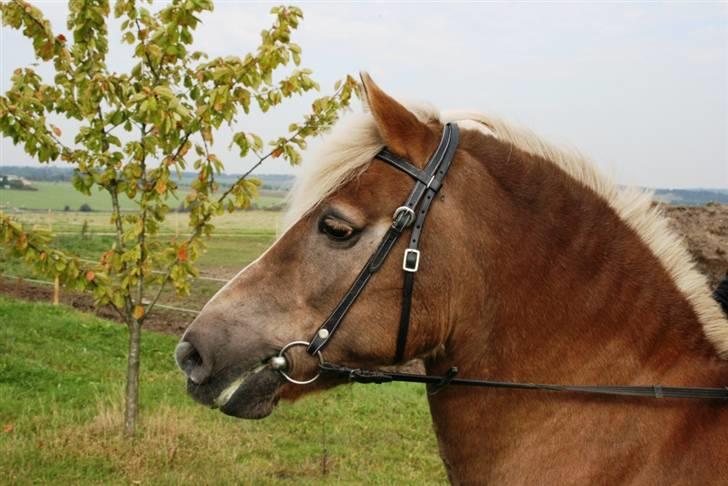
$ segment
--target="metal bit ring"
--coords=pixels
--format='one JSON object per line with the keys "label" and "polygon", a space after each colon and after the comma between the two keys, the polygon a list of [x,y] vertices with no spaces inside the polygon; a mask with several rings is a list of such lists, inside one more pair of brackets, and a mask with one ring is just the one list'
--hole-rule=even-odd
{"label": "metal bit ring", "polygon": [[[312,383],[320,377],[320,371],[313,377],[307,380],[296,380],[289,376],[285,371],[285,367],[279,365],[273,369],[276,369],[289,383],[300,385],[304,385]],[[289,349],[296,346],[303,346],[307,347],[311,344],[306,341],[292,341],[283,347],[275,358],[283,358],[288,364],[288,361],[285,356],[285,352]],[[320,365],[324,364],[324,359],[321,351],[317,351],[316,354]]]}

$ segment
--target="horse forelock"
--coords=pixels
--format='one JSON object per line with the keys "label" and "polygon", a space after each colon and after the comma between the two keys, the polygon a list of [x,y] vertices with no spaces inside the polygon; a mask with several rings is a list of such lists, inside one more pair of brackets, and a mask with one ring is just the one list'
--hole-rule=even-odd
{"label": "horse forelock", "polygon": [[[677,287],[692,307],[702,326],[705,336],[713,345],[721,357],[728,358],[728,321],[717,303],[711,296],[706,277],[697,270],[682,238],[672,231],[660,209],[652,204],[652,192],[636,188],[620,188],[583,155],[577,151],[560,148],[545,141],[530,130],[506,122],[498,118],[471,111],[439,112],[429,105],[421,104],[416,105],[408,104],[407,108],[423,122],[457,122],[461,128],[475,130],[511,144],[519,149],[550,161],[574,179],[599,195],[640,238],[663,266]],[[284,226],[289,227],[343,185],[363,173],[384,144],[373,117],[368,112],[349,115],[335,126],[319,149],[309,157],[295,183],[288,200],[289,208],[284,219]]]}

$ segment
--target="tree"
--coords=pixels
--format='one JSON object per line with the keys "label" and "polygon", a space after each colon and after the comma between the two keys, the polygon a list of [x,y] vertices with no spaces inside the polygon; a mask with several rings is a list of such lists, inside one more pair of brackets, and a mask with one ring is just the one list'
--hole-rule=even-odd
{"label": "tree", "polygon": [[[180,296],[189,292],[191,279],[198,275],[194,263],[214,229],[213,218],[223,212],[248,207],[258,191],[259,182],[247,176],[270,157],[281,157],[296,165],[307,139],[330,127],[358,87],[350,75],[336,84],[334,94],[314,100],[311,113],[300,122],[289,125],[289,133],[270,142],[267,151],[261,137],[249,131],[236,131],[232,141],[241,158],[252,157],[253,167],[223,192],[215,179],[225,166],[215,151],[215,133],[224,124],[232,126],[255,105],[264,112],[281,104],[284,99],[319,88],[308,69],[299,69],[301,48],[290,40],[303,15],[297,7],[273,7],[274,25],[263,31],[257,51],[240,56],[210,59],[206,53],[191,50],[193,34],[200,21],[199,15],[214,8],[211,0],[177,0],[153,13],[135,0],[116,0],[112,14],[121,20],[123,40],[134,47],[134,67],[127,73],[112,72],[107,68],[109,0],[70,0],[67,24],[73,39],[55,34],[40,10],[23,0],[0,1],[3,24],[19,30],[32,42],[37,59],[52,63],[55,84],[48,84],[30,67],[14,71],[10,88],[0,99],[0,132],[42,163],[60,159],[74,166],[73,187],[87,195],[97,185],[111,198],[115,241],[95,265],[87,266],[75,256],[50,247],[51,234],[24,228],[19,222],[0,212],[0,241],[42,273],[60,279],[65,286],[90,292],[98,305],[111,305],[128,327],[129,339],[124,432],[132,435],[137,421],[141,326],[157,302],[165,285],[172,284]],[[189,234],[184,238],[163,242],[157,233],[171,205],[176,205],[177,184],[173,175],[191,167],[199,174],[184,202],[189,210]],[[65,143],[60,129],[49,122],[47,118],[60,115],[79,122],[72,144]],[[136,211],[121,213],[119,197],[127,197],[136,203]]]}

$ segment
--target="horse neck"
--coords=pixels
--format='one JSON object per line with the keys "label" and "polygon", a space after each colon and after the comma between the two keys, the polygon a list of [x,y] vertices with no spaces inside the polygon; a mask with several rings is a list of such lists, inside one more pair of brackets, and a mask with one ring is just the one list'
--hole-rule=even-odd
{"label": "horse neck", "polygon": [[[470,250],[470,261],[482,266],[460,270],[462,284],[449,321],[453,323],[442,353],[426,361],[428,373],[439,375],[456,365],[461,376],[508,381],[574,384],[647,384],[720,386],[727,370],[705,338],[696,314],[659,261],[642,241],[595,192],[568,176],[554,164],[494,141],[476,144],[465,135],[463,145],[469,154],[448,178],[449,187],[468,187],[468,191],[453,190],[453,194],[464,194],[459,202],[471,239],[465,243]],[[545,440],[549,436],[543,424],[560,413],[580,413],[582,408],[567,408],[561,400],[576,406],[574,397],[547,397],[530,392],[448,387],[428,399],[444,460],[451,466],[451,479],[462,481],[486,476],[495,463],[506,465],[515,445],[532,437]],[[585,427],[589,419],[565,421]],[[540,437],[533,432],[540,427],[545,435]]]}
{"label": "horse neck", "polygon": [[705,338],[697,315],[656,256],[641,239],[596,192],[566,174],[557,165],[491,139],[472,159],[461,179],[452,182],[459,187],[469,187],[463,199],[472,237],[469,243],[482,266],[473,270],[484,284],[463,289],[467,304],[460,307],[446,348],[447,362],[458,356],[458,365],[501,372],[500,378],[597,379],[608,364],[610,377],[631,382],[637,371],[652,366],[657,374],[667,371],[660,360],[689,355],[714,357],[714,351]]}

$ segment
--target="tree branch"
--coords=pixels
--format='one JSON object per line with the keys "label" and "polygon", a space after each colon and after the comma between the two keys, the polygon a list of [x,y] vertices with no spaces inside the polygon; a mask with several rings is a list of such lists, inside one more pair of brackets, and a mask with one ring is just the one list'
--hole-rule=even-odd
{"label": "tree branch", "polygon": [[138,19],[135,19],[134,21],[137,28],[137,34],[140,41],[142,45],[144,51],[144,55],[147,65],[152,73],[152,74],[156,82],[160,78],[154,67],[148,54],[147,50],[147,46],[142,36],[141,31],[142,30]]}

